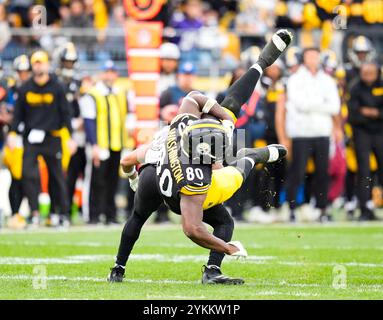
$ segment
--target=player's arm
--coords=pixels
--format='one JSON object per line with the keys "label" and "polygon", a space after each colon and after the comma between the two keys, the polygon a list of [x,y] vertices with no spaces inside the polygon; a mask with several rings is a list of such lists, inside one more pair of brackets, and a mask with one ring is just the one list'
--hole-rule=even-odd
{"label": "player's arm", "polygon": [[129,179],[129,183],[131,188],[134,192],[137,190],[138,186],[138,180],[139,182],[138,174],[135,168],[135,166],[139,164],[144,163],[146,153],[149,148],[150,148],[151,144],[145,144],[147,145],[143,145],[126,155],[121,159],[120,164],[124,173]]}
{"label": "player's arm", "polygon": [[184,98],[178,112],[179,114],[186,113],[192,114],[200,117],[201,113],[206,113],[211,115],[221,120],[228,120],[232,122],[235,121],[231,115],[221,106],[218,103],[215,99],[209,98],[201,93],[197,91],[192,91]]}
{"label": "player's arm", "polygon": [[127,173],[131,171],[133,167],[144,162],[145,156],[147,151],[150,147],[150,144],[144,144],[139,147],[126,155],[121,159],[120,164],[124,173]]}
{"label": "player's arm", "polygon": [[212,250],[230,255],[240,250],[234,246],[229,244],[209,233],[202,221],[203,215],[203,204],[207,194],[197,195],[187,195],[181,194],[181,199],[180,201],[183,231],[187,237],[197,244],[201,246]]}

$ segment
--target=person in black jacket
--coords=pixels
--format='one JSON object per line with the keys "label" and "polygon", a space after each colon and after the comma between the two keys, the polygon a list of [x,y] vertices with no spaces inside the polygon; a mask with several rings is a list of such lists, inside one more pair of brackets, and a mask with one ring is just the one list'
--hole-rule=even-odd
{"label": "person in black jacket", "polygon": [[[60,225],[69,226],[69,206],[67,194],[67,190],[62,168],[62,154],[61,139],[58,131],[65,126],[72,134],[71,118],[63,86],[56,78],[49,74],[49,58],[47,53],[43,51],[36,51],[31,57],[31,63],[33,76],[20,87],[17,101],[15,106],[14,115],[7,142],[10,149],[15,147],[15,136],[16,132],[22,133],[24,149],[22,174],[23,188],[28,199],[32,214],[32,224],[39,225],[38,197],[40,191],[39,184],[39,172],[37,160],[38,155],[42,155],[47,165],[50,179],[54,180],[57,189],[57,202],[60,207]],[[69,140],[69,147],[72,153],[76,148],[75,141]]]}
{"label": "person in black jacket", "polygon": [[371,198],[371,181],[372,181],[369,162],[370,152],[374,153],[376,157],[378,165],[378,175],[379,183],[383,185],[383,82],[379,74],[379,66],[373,63],[369,62],[362,65],[360,72],[360,78],[350,90],[351,94],[348,106],[349,110],[349,121],[352,126],[358,169],[357,174],[358,178],[358,197],[361,213],[360,220],[375,220],[376,218],[372,209],[368,206],[368,202]]}

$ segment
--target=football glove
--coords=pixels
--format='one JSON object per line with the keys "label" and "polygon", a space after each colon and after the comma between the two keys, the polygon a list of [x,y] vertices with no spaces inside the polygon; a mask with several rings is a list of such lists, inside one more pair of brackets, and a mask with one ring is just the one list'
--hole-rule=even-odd
{"label": "football glove", "polygon": [[227,243],[238,248],[239,250],[232,254],[231,255],[231,256],[241,258],[246,258],[248,255],[246,250],[243,245],[242,245],[240,241],[232,241]]}
{"label": "football glove", "polygon": [[233,130],[234,132],[235,127],[234,123],[230,120],[222,120],[222,124],[225,129],[227,130],[227,134],[231,142],[232,142],[233,134]]}
{"label": "football glove", "polygon": [[137,174],[136,177],[133,179],[129,179],[130,188],[135,192],[136,192],[138,187],[139,177]]}

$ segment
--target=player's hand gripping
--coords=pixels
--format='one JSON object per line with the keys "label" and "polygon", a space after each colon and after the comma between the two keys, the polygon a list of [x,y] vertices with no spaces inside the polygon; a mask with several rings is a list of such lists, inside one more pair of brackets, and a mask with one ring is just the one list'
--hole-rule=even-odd
{"label": "player's hand gripping", "polygon": [[229,255],[231,256],[241,258],[245,258],[248,256],[247,251],[244,247],[240,241],[231,241],[227,243],[235,248],[238,249]]}

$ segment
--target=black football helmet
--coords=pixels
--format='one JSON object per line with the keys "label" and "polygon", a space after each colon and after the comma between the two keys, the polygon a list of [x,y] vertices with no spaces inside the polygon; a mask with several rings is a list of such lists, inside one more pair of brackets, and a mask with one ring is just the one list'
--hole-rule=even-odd
{"label": "black football helmet", "polygon": [[204,119],[200,120],[197,120],[183,130],[181,138],[181,151],[194,163],[210,164],[223,161],[228,147],[231,143],[227,130],[220,121],[209,119]]}

